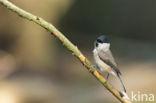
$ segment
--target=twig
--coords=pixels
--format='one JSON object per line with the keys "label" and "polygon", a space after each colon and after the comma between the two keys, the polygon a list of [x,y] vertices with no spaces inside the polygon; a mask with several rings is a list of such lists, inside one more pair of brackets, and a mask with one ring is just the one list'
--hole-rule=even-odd
{"label": "twig", "polygon": [[28,12],[27,12],[24,10],[16,6],[7,0],[0,0],[0,2],[1,4],[17,14],[21,17],[27,19],[36,23],[37,24],[38,24],[50,32],[63,43],[63,44],[68,50],[72,52],[72,54],[78,58],[81,62],[89,71],[97,80],[103,84],[105,88],[109,90],[120,102],[125,103],[131,103],[131,102],[121,97],[119,91],[118,91],[112,87],[100,73],[96,70],[95,71],[93,65],[91,65],[90,61],[83,55],[77,47],[78,46],[73,45],[64,35],[51,24],[46,21],[43,19]]}

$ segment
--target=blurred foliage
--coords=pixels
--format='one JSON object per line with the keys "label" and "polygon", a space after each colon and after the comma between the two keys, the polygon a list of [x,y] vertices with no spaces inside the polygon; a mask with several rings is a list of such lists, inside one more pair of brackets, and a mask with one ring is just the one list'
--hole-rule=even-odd
{"label": "blurred foliage", "polygon": [[[76,0],[76,1],[69,11],[64,16],[60,22],[60,25],[67,34],[69,33],[73,36],[73,33],[77,33],[81,34],[78,36],[84,35],[95,35],[103,33],[107,34],[112,36],[125,38],[139,40],[146,40],[155,42],[155,33],[156,33],[155,29],[156,15],[154,7],[155,9],[155,3],[156,1],[145,1],[147,0],[137,1],[133,0],[129,1],[125,1],[121,0],[117,1],[111,0],[99,0],[95,2],[94,0],[90,0],[88,3],[88,0]],[[88,37],[86,36],[83,38]]]}

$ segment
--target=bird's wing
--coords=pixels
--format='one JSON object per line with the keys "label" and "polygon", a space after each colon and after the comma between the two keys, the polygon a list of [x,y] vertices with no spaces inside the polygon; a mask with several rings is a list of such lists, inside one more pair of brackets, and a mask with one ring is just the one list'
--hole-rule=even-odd
{"label": "bird's wing", "polygon": [[121,75],[121,73],[119,69],[118,70],[117,65],[114,59],[110,50],[109,49],[106,53],[105,51],[101,50],[102,51],[98,53],[99,58],[113,69],[117,74],[117,75]]}

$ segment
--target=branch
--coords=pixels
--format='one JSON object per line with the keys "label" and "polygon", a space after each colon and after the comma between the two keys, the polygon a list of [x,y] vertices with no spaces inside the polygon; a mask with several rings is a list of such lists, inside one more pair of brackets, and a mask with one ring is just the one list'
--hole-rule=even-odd
{"label": "branch", "polygon": [[80,61],[89,71],[100,83],[102,83],[104,87],[112,93],[120,102],[125,103],[131,103],[131,102],[125,99],[120,96],[120,92],[113,88],[112,85],[110,85],[102,75],[96,70],[94,70],[94,68],[92,64],[90,62],[80,51],[77,47],[78,46],[73,45],[64,35],[51,24],[46,21],[43,19],[28,12],[27,12],[24,10],[16,6],[7,0],[0,0],[0,2],[1,4],[17,14],[21,17],[29,20],[34,22],[47,30],[62,42],[62,43],[68,50],[72,52],[72,54],[80,60]]}

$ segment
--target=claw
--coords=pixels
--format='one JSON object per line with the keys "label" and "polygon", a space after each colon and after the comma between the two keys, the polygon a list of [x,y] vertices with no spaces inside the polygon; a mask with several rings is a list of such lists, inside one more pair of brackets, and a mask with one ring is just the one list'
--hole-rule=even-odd
{"label": "claw", "polygon": [[90,71],[93,72],[97,69],[97,66],[94,65],[93,67],[95,67]]}
{"label": "claw", "polygon": [[97,69],[97,66],[96,65],[92,66],[95,68],[93,69]]}

